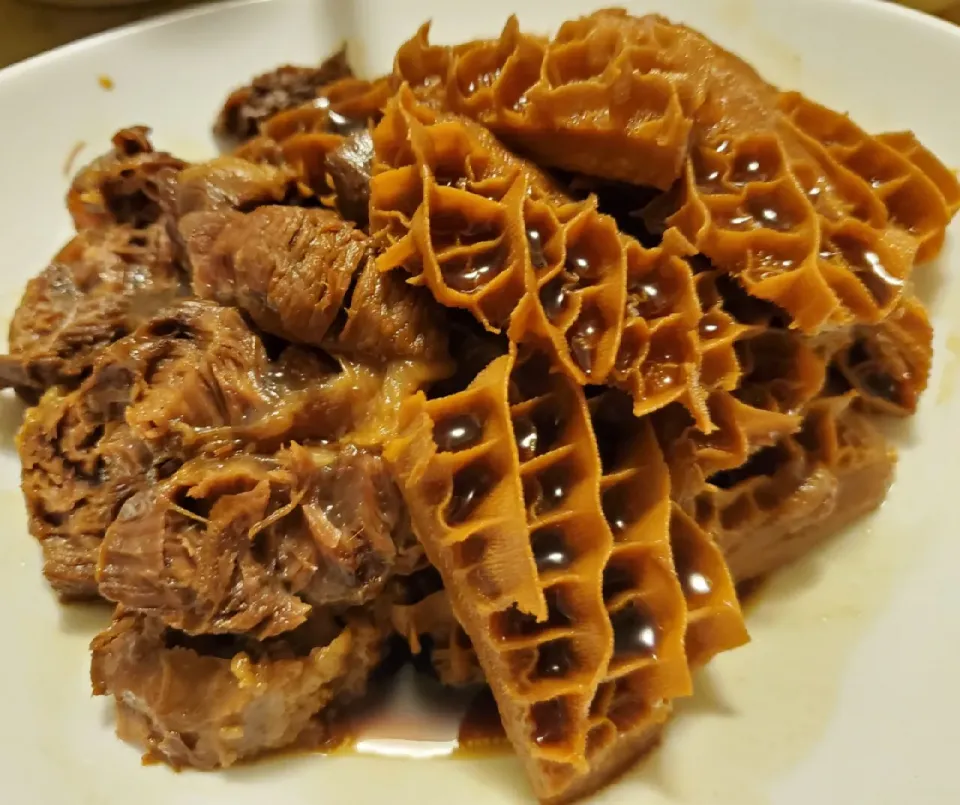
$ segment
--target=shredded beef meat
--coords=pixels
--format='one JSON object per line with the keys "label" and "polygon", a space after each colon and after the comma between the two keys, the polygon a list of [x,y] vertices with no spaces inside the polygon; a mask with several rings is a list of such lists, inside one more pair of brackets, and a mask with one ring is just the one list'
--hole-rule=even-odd
{"label": "shredded beef meat", "polygon": [[28,414],[17,438],[22,467],[22,488],[28,509],[30,530],[44,548],[44,572],[53,587],[65,598],[96,596],[94,570],[101,538],[123,504],[133,495],[172,473],[188,458],[198,454],[229,455],[241,447],[272,452],[288,441],[337,439],[358,426],[378,392],[383,379],[372,372],[347,371],[299,348],[287,348],[273,361],[262,342],[236,310],[191,300],[170,309],[99,353],[89,377],[74,391],[51,390]]}
{"label": "shredded beef meat", "polygon": [[232,92],[221,109],[214,127],[214,132],[223,144],[229,147],[255,136],[259,131],[261,123],[279,112],[289,109],[316,98],[321,87],[343,78],[351,77],[353,73],[347,61],[345,48],[321,62],[320,67],[309,67],[285,65],[254,78],[251,83]]}
{"label": "shredded beef meat", "polygon": [[55,385],[74,387],[88,375],[98,350],[128,334],[157,311],[188,291],[188,284],[174,261],[171,243],[159,224],[140,230],[122,224],[99,229],[86,229],[76,236],[39,275],[30,280],[9,328],[9,354],[0,356],[0,387],[14,386],[22,396],[35,401],[44,390]]}
{"label": "shredded beef meat", "polygon": [[78,231],[113,224],[126,224],[139,228],[157,222],[161,214],[159,185],[171,174],[175,174],[187,164],[165,152],[156,152],[149,139],[149,128],[138,126],[122,130],[113,137],[113,150],[96,159],[78,172],[67,194],[67,206]]}
{"label": "shredded beef meat", "polygon": [[374,600],[395,570],[408,573],[420,558],[400,495],[378,454],[351,446],[305,448],[295,444],[270,456],[239,454],[226,459],[196,458],[160,485],[142,491],[127,502],[106,534],[99,558],[98,579],[102,595],[126,608],[158,616],[166,625],[188,633],[245,633],[262,640],[301,626],[314,606],[355,606]]}
{"label": "shredded beef meat", "polygon": [[316,618],[283,638],[260,642],[242,636],[192,639],[168,629],[156,618],[120,611],[110,628],[93,639],[91,678],[95,695],[111,695],[116,699],[118,736],[143,748],[146,758],[161,759],[177,768],[185,766],[207,769],[229,766],[238,761],[297,742],[315,746],[330,738],[329,717],[364,692],[369,674],[381,658],[383,631],[372,616],[359,611],[346,616],[344,626],[327,617]]}
{"label": "shredded beef meat", "polygon": [[326,156],[327,171],[335,193],[337,209],[344,218],[352,221],[362,228],[367,226],[369,214],[369,200],[374,150],[373,140],[369,130],[365,128],[346,137],[343,143]]}

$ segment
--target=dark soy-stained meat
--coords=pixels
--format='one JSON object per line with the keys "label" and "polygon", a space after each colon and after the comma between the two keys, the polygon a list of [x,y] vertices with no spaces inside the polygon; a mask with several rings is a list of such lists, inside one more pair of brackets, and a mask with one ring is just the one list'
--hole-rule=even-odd
{"label": "dark soy-stained meat", "polygon": [[185,167],[186,163],[165,152],[156,152],[149,139],[149,128],[138,126],[119,131],[113,138],[113,150],[89,163],[77,173],[67,194],[67,206],[77,230],[115,224],[128,224],[135,227],[144,227],[157,221],[161,215],[160,192],[158,184]]}
{"label": "dark soy-stained meat", "polygon": [[226,459],[200,457],[187,462],[169,479],[134,496],[126,503],[104,538],[97,574],[101,594],[124,607],[159,617],[166,625],[191,634],[243,633],[264,640],[299,627],[315,606],[355,607],[377,597],[394,571],[409,572],[420,557],[399,493],[378,454],[351,446],[306,448],[295,444],[270,456],[239,454]]}
{"label": "dark soy-stained meat", "polygon": [[320,67],[309,67],[285,65],[254,78],[249,85],[236,89],[228,96],[214,126],[214,132],[223,145],[230,147],[257,135],[262,122],[281,111],[292,108],[317,97],[319,89],[326,84],[354,75],[347,61],[345,48],[321,62]]}
{"label": "dark soy-stained meat", "polygon": [[174,307],[100,352],[89,377],[74,391],[50,390],[27,415],[17,438],[22,467],[22,489],[28,509],[30,533],[42,543],[45,574],[55,591],[68,598],[96,596],[94,572],[100,540],[122,505],[137,492],[172,474],[187,458],[202,451],[231,454],[240,446],[272,452],[289,440],[336,439],[355,427],[379,389],[379,378],[371,373],[346,372],[303,350],[288,348],[274,361],[238,311],[206,302],[188,301]]}
{"label": "dark soy-stained meat", "polygon": [[114,696],[117,705],[117,735],[142,749],[147,759],[162,760],[177,768],[186,766],[207,769],[229,766],[243,759],[292,744],[316,747],[331,739],[330,721],[339,710],[364,692],[369,674],[382,658],[383,631],[371,616],[360,611],[348,614],[342,624],[321,615],[283,638],[260,642],[243,636],[191,638],[164,627],[158,619],[140,614],[119,612],[110,628],[93,639],[91,677],[94,694]]}
{"label": "dark soy-stained meat", "polygon": [[369,215],[369,198],[374,150],[372,137],[368,129],[362,129],[348,136],[341,145],[326,156],[327,171],[335,193],[337,209],[344,218],[352,221],[362,228],[366,227]]}
{"label": "dark soy-stained meat", "polygon": [[363,234],[330,211],[269,205],[247,213],[198,213],[187,216],[181,223],[181,232],[186,242],[194,276],[194,288],[198,296],[244,309],[257,325],[268,332],[301,343],[321,346],[343,307],[352,281],[368,254],[368,240]]}
{"label": "dark soy-stained meat", "polygon": [[143,230],[117,225],[99,229],[82,230],[54,259],[50,265],[29,282],[9,328],[9,354],[0,356],[0,387],[13,386],[26,398],[34,400],[46,389],[55,384],[73,388],[89,374],[95,355],[105,346],[126,335],[160,309],[190,290],[174,260],[171,244],[161,225],[153,225]]}

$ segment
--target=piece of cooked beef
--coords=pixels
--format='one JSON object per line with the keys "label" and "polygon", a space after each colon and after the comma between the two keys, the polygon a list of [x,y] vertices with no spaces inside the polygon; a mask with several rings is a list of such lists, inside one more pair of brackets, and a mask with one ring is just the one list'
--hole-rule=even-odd
{"label": "piece of cooked beef", "polygon": [[116,224],[126,224],[139,228],[157,222],[161,214],[159,185],[166,177],[179,171],[188,164],[167,153],[155,151],[149,139],[149,128],[136,126],[118,132],[113,138],[113,150],[89,163],[77,173],[67,194],[67,206],[77,230]]}
{"label": "piece of cooked beef", "polygon": [[318,67],[284,65],[254,78],[249,85],[234,90],[227,98],[219,114],[214,127],[214,133],[224,146],[231,147],[257,135],[261,123],[278,112],[289,109],[316,98],[321,87],[334,81],[352,76],[353,72],[347,60],[345,48],[325,59]]}
{"label": "piece of cooked beef", "polygon": [[374,152],[373,140],[369,129],[362,129],[346,137],[343,143],[326,156],[327,173],[334,189],[337,208],[343,217],[355,223],[362,228],[366,228],[368,222],[370,185]]}
{"label": "piece of cooked beef", "polygon": [[166,172],[159,183],[160,201],[168,234],[174,245],[178,261],[186,267],[189,263],[186,244],[180,232],[179,223],[184,216],[194,212],[249,211],[263,205],[295,203],[303,200],[297,174],[281,162],[277,165],[255,162],[235,156],[223,156],[185,168],[178,173]]}
{"label": "piece of cooked beef", "polygon": [[186,216],[180,224],[194,274],[194,289],[199,296],[242,308],[261,329],[292,341],[322,347],[335,354],[363,358],[376,364],[396,360],[422,361],[437,366],[435,377],[443,374],[449,362],[444,311],[424,289],[411,287],[398,274],[380,274],[370,258],[371,240],[335,214],[326,210],[265,205],[249,213],[196,213]]}
{"label": "piece of cooked beef", "polygon": [[162,226],[154,224],[142,230],[123,225],[81,231],[39,275],[30,280],[9,328],[9,354],[0,356],[0,388],[14,386],[21,395],[34,402],[45,389],[55,385],[74,387],[89,374],[94,358],[102,348],[133,331],[139,324],[180,296],[189,294],[189,285],[173,259],[172,245]]}
{"label": "piece of cooked beef", "polygon": [[178,220],[190,212],[232,210],[249,211],[266,204],[281,204],[295,196],[297,189],[296,175],[291,170],[264,163],[257,163],[233,156],[221,156],[208,161],[189,166],[174,176],[168,187],[169,195],[166,200],[172,219]]}
{"label": "piece of cooked beef", "polygon": [[400,360],[424,363],[436,368],[435,378],[444,376],[454,367],[450,358],[446,309],[439,305],[427,290],[409,285],[399,272],[381,273],[371,258],[364,266],[357,279],[342,328],[326,343],[326,348],[335,353],[388,361]]}
{"label": "piece of cooked beef", "polygon": [[177,304],[98,354],[89,377],[73,392],[51,389],[27,415],[17,438],[22,467],[22,489],[28,509],[30,533],[43,545],[45,575],[56,591],[66,598],[91,597],[97,594],[94,570],[101,538],[123,504],[139,490],[153,486],[199,452],[230,455],[240,447],[273,452],[288,441],[337,439],[357,428],[384,379],[370,370],[346,371],[303,349],[287,348],[274,360],[238,311],[200,300]]}
{"label": "piece of cooked beef", "polygon": [[248,213],[195,213],[185,217],[180,226],[188,251],[193,273],[194,289],[198,296],[242,308],[263,330],[296,342],[321,346],[343,307],[353,279],[368,256],[368,238],[331,211],[266,205]]}
{"label": "piece of cooked beef", "polygon": [[331,737],[330,723],[343,706],[363,694],[369,674],[380,661],[384,631],[373,617],[363,612],[350,613],[342,623],[321,615],[285,637],[261,642],[242,637],[216,637],[190,638],[165,628],[158,619],[140,614],[119,612],[110,628],[93,639],[91,676],[94,695],[112,695],[116,700],[118,736],[144,750],[146,759],[162,760],[177,768],[186,766],[207,769],[229,766],[241,760],[295,743],[316,747]]}
{"label": "piece of cooked beef", "polygon": [[348,445],[305,447],[294,444],[270,456],[241,453],[226,459],[196,457],[160,485],[144,490],[128,500],[104,537],[97,574],[101,595],[125,608],[160,618],[165,625],[192,634],[242,633],[262,640],[295,629],[305,621],[313,607],[353,607],[374,600],[395,572],[409,573],[421,557],[399,493],[378,453]]}

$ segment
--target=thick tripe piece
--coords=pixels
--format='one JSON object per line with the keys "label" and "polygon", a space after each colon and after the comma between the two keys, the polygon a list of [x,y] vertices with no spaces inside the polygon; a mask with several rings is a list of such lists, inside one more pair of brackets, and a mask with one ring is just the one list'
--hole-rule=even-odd
{"label": "thick tripe piece", "polygon": [[690,511],[703,528],[713,535],[722,549],[737,583],[761,577],[808,552],[815,545],[878,506],[883,500],[893,478],[896,455],[869,419],[849,406],[854,395],[819,399],[810,407],[801,432],[757,453],[748,463],[734,471],[715,475],[692,503]]}
{"label": "thick tripe piece", "polygon": [[[613,630],[613,654],[591,705],[586,750],[589,771],[556,798],[565,801],[594,792],[655,744],[671,711],[670,700],[692,693],[684,640],[687,624],[686,602],[674,569],[670,540],[670,503],[668,471],[648,422],[632,416],[630,399],[618,392],[609,392],[591,401],[590,410],[603,470],[600,486],[602,508],[615,542],[603,573],[603,593]],[[731,646],[715,645],[717,651]]]}
{"label": "thick tripe piece", "polygon": [[928,383],[933,353],[933,330],[924,307],[916,298],[910,296],[904,298],[887,318],[878,324],[853,327],[850,336],[850,342],[835,355],[834,364],[867,407],[881,413],[905,416],[915,413],[920,398]]}
{"label": "thick tripe piece", "polygon": [[244,635],[192,638],[164,627],[158,619],[120,609],[110,627],[93,639],[91,674],[94,695],[112,695],[116,701],[118,736],[143,749],[145,760],[163,760],[175,768],[216,769],[298,742],[306,748],[315,748],[336,737],[329,717],[364,692],[368,675],[380,660],[383,632],[374,617],[363,611],[353,611],[340,621],[320,616],[282,637],[260,642]]}
{"label": "thick tripe piece", "polygon": [[525,765],[538,797],[557,797],[588,769],[585,753],[590,703],[612,652],[612,631],[602,597],[602,572],[613,543],[599,501],[599,462],[582,393],[565,377],[548,373],[549,365],[536,356],[515,365],[511,355],[496,358],[464,392],[428,402],[420,396],[404,406],[407,429],[384,453],[396,470],[418,536],[443,577],[455,614],[469,635],[497,701],[505,729]]}
{"label": "thick tripe piece", "polygon": [[113,224],[125,224],[141,229],[156,222],[161,215],[160,194],[165,177],[175,175],[188,164],[166,152],[156,152],[149,138],[150,130],[142,126],[134,126],[117,132],[112,139],[113,149],[80,169],[74,177],[66,197],[67,206],[77,231]]}
{"label": "thick tripe piece", "polygon": [[700,357],[697,332],[701,312],[688,259],[694,250],[675,232],[654,250],[621,233],[613,218],[599,213],[594,197],[575,203],[533,165],[511,154],[481,127],[462,118],[438,116],[403,87],[374,133],[375,163],[371,191],[371,233],[385,238],[391,245],[377,261],[384,272],[401,267],[413,275],[412,283],[426,285],[441,304],[467,309],[490,331],[506,329],[511,341],[552,352],[559,367],[579,384],[611,382],[631,392],[638,415],[680,399],[704,427],[709,427],[699,383]]}
{"label": "thick tripe piece", "polygon": [[522,33],[515,17],[509,19],[499,39],[473,42],[449,49],[429,45],[427,25],[397,53],[395,79],[428,89],[427,96],[457,112],[467,114],[543,164],[597,176],[668,189],[679,174],[686,153],[692,125],[691,113],[701,100],[702,88],[690,77],[674,69],[678,52],[698,44],[681,29],[656,16],[634,18],[619,10],[609,10],[564,23],[552,40]]}
{"label": "thick tripe piece", "polygon": [[706,401],[714,429],[708,434],[697,427],[687,412],[677,406],[668,408],[654,416],[653,425],[669,466],[671,479],[671,498],[682,503],[701,489],[706,478],[714,473],[739,467],[758,449],[774,444],[783,437],[796,432],[803,422],[799,414],[783,413],[755,407],[740,400],[730,392],[716,391]]}
{"label": "thick tripe piece", "polygon": [[188,283],[175,261],[172,245],[161,224],[153,224],[142,230],[125,225],[109,225],[80,231],[54,258],[48,266],[28,282],[8,330],[9,354],[0,355],[0,387],[14,386],[19,394],[34,402],[49,387],[75,388],[89,374],[99,351],[127,334],[163,307],[188,293]]}

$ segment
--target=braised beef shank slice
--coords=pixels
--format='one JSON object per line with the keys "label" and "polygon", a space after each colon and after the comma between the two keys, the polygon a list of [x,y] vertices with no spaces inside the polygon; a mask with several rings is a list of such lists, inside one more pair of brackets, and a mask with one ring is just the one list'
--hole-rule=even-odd
{"label": "braised beef shank slice", "polygon": [[172,174],[179,172],[187,163],[165,152],[155,152],[149,138],[149,129],[141,125],[118,131],[114,137],[112,150],[88,164],[77,173],[67,194],[67,206],[78,232],[84,229],[124,223],[140,229],[157,222],[162,214],[159,186]]}
{"label": "braised beef shank slice", "polygon": [[30,533],[43,545],[46,577],[63,597],[92,597],[98,593],[94,573],[101,538],[123,504],[138,491],[154,486],[191,457],[204,453],[229,456],[240,449],[274,451],[290,441],[337,439],[354,427],[376,385],[376,376],[364,385],[317,355],[290,347],[272,360],[262,342],[236,310],[201,301],[185,301],[169,309],[131,334],[102,350],[89,375],[74,392],[52,389],[27,414],[17,438]]}
{"label": "braised beef shank slice", "polygon": [[55,385],[75,388],[89,373],[100,349],[128,334],[159,310],[190,290],[174,259],[171,243],[162,226],[155,225],[139,230],[123,224],[81,231],[39,275],[30,280],[9,327],[9,353],[0,357],[0,387],[12,386],[33,402],[46,389]]}
{"label": "braised beef shank slice", "polygon": [[144,750],[145,758],[164,761],[177,768],[186,766],[207,769],[229,766],[237,762],[296,742],[311,748],[331,739],[330,720],[341,708],[364,692],[369,674],[381,659],[383,631],[374,619],[365,613],[350,613],[342,623],[321,617],[283,638],[262,642],[240,637],[192,639],[168,629],[157,618],[119,611],[111,627],[93,639],[91,677],[95,695],[112,695],[116,700],[118,736]]}
{"label": "braised beef shank slice", "polygon": [[351,446],[305,448],[295,444],[272,455],[237,454],[226,459],[196,458],[158,486],[143,490],[128,501],[106,533],[97,570],[101,594],[122,606],[159,617],[166,625],[188,633],[243,633],[263,640],[302,626],[313,607],[351,607],[375,600],[394,571],[409,572],[421,558],[401,498],[378,453]]}

